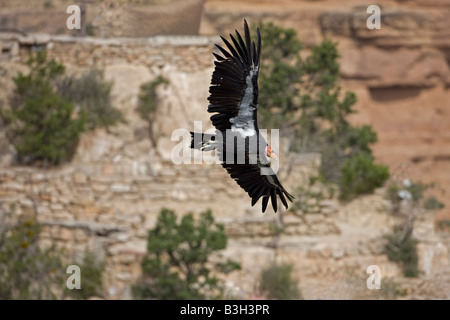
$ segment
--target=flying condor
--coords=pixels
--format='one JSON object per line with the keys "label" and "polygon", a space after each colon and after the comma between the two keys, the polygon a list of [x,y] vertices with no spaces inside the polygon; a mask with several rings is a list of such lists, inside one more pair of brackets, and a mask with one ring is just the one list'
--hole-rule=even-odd
{"label": "flying condor", "polygon": [[236,29],[236,37],[230,34],[230,38],[233,44],[223,37],[221,37],[228,50],[216,44],[216,46],[222,55],[213,53],[216,59],[215,68],[211,80],[208,112],[213,114],[210,118],[216,130],[216,134],[205,134],[191,132],[192,139],[191,148],[207,151],[217,149],[217,153],[222,165],[241,188],[245,190],[252,199],[252,207],[262,197],[262,212],[265,212],[270,198],[274,212],[277,212],[277,195],[286,209],[289,207],[286,198],[292,202],[293,198],[282,186],[270,164],[277,160],[277,156],[262,136],[257,125],[258,76],[261,54],[261,38],[259,28],[257,30],[257,43],[252,42],[247,22],[244,19],[244,40]]}

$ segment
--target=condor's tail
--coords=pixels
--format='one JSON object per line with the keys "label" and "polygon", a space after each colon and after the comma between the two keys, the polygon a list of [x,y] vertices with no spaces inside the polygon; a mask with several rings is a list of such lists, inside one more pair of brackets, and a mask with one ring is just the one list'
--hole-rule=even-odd
{"label": "condor's tail", "polygon": [[202,151],[210,151],[216,149],[217,145],[217,143],[215,140],[216,137],[215,134],[211,134],[201,133],[190,132],[191,136],[191,143],[190,147],[193,149],[198,149]]}

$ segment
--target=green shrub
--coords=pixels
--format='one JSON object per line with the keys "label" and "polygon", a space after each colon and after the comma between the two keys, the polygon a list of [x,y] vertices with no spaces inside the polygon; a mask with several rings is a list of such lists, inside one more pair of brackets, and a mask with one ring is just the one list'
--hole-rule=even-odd
{"label": "green shrub", "polygon": [[68,264],[64,263],[63,252],[55,246],[44,247],[39,244],[42,226],[36,219],[35,214],[27,213],[19,215],[15,212],[15,205],[11,205],[7,211],[0,209],[0,300],[9,299],[28,299],[32,300],[43,299],[60,299],[68,297],[76,299],[86,299],[93,296],[103,297],[102,279],[105,263],[97,259],[94,253],[86,251],[82,260],[71,263],[79,266],[81,270],[81,289],[69,290],[66,286],[67,276],[66,271]]}
{"label": "green shrub", "polygon": [[158,98],[156,90],[160,85],[166,85],[170,82],[167,79],[159,75],[157,78],[151,81],[145,83],[141,85],[138,100],[137,111],[140,115],[142,119],[148,122],[149,137],[154,147],[156,147],[157,143],[154,131],[153,125],[155,121],[156,117],[156,113],[158,104]]}
{"label": "green shrub", "polygon": [[406,288],[405,288],[400,284],[396,282],[393,278],[389,278],[383,277],[381,281],[381,289],[379,290],[374,290],[376,295],[381,295],[382,298],[386,300],[392,300],[400,298],[398,297],[403,297],[407,295],[408,292]]}
{"label": "green shrub", "polygon": [[89,36],[94,37],[96,32],[95,33],[95,28],[93,24],[92,23],[92,22],[88,23],[87,22],[86,29],[86,35]]}
{"label": "green shrub", "polygon": [[54,88],[54,83],[59,80],[64,73],[64,66],[52,59],[47,61],[46,51],[41,51],[27,61],[31,71],[26,75],[20,73],[14,78],[15,88],[10,100],[10,109],[2,108],[0,113],[7,127],[7,136],[17,150],[19,163],[30,163],[41,162],[53,164],[58,164],[65,161],[69,161],[75,152],[80,133],[83,129],[85,120],[83,115],[76,117],[72,103],[66,98],[57,93]]}
{"label": "green shrub", "polygon": [[46,51],[41,51],[31,56],[28,62],[30,70],[27,75],[20,73],[13,79],[16,87],[10,98],[9,108],[3,107],[0,102],[0,115],[6,126],[7,137],[17,150],[19,162],[25,164],[37,163],[54,165],[70,160],[76,151],[80,133],[85,130],[92,130],[99,127],[108,127],[120,122],[125,122],[123,114],[112,106],[111,88],[113,83],[105,80],[103,72],[99,70],[92,70],[79,77],[65,77],[65,66],[52,59],[48,60]]}
{"label": "green shrub", "polygon": [[210,269],[209,257],[212,253],[226,248],[227,240],[223,225],[215,223],[211,211],[202,212],[197,222],[192,214],[185,214],[178,224],[175,212],[167,209],[161,209],[155,228],[149,230],[147,246],[148,253],[142,260],[142,277],[133,288],[134,298],[169,299],[194,299],[217,298],[223,294],[223,286],[219,278],[212,274],[212,270],[218,273],[227,273],[239,268],[239,264],[233,261],[226,261],[213,264],[214,269]]}
{"label": "green shrub", "polygon": [[424,203],[424,208],[428,210],[436,210],[441,209],[445,207],[445,205],[434,197],[430,197],[426,199]]}
{"label": "green shrub", "polygon": [[[402,219],[394,229],[391,235],[387,235],[386,253],[391,261],[399,262],[402,266],[405,277],[416,277],[419,273],[418,268],[417,241],[412,235],[415,221],[422,215],[427,213],[427,210],[434,210],[442,208],[445,206],[434,197],[425,198],[427,190],[435,186],[433,183],[427,184],[420,182],[414,182],[409,179],[397,180],[393,179],[390,182],[386,191],[386,196],[390,201],[392,205],[391,209],[393,214]],[[438,222],[437,228],[441,227]]]}
{"label": "green shrub", "polygon": [[340,198],[343,200],[348,200],[360,194],[369,193],[373,192],[374,189],[382,186],[389,176],[389,171],[387,166],[374,164],[372,157],[360,153],[346,160],[342,168],[342,175],[339,182],[340,190]]}
{"label": "green shrub", "polygon": [[442,220],[439,220],[437,223],[437,227],[442,231],[450,231],[450,220],[446,219]]}
{"label": "green shrub", "polygon": [[372,185],[380,185],[388,178],[387,167],[374,165],[370,145],[377,141],[377,135],[371,126],[366,125],[359,127],[351,125],[348,118],[355,111],[353,107],[357,100],[353,92],[342,92],[338,83],[340,70],[339,69],[337,44],[329,40],[325,40],[311,49],[311,53],[305,58],[301,57],[300,52],[304,46],[297,38],[295,30],[282,28],[270,23],[260,23],[263,50],[262,57],[262,67],[260,71],[259,120],[264,126],[280,129],[281,136],[287,138],[290,150],[296,152],[320,152],[322,156],[320,171],[321,176],[329,182],[340,184],[347,182],[355,182],[342,177],[345,164],[361,161],[359,154],[363,154],[370,160],[366,168],[370,170],[365,175],[372,179],[373,174],[377,175],[374,181],[365,182],[361,184],[344,186],[344,196],[351,189],[351,196],[373,191]]}
{"label": "green shrub", "polygon": [[59,252],[55,247],[41,248],[38,244],[38,240],[41,228],[34,215],[23,214],[19,216],[14,213],[14,205],[6,212],[2,212],[0,207],[0,299],[52,299],[61,298],[61,287],[65,285],[64,270],[59,256]]}
{"label": "green shrub", "polygon": [[366,296],[363,298],[367,299],[390,300],[396,300],[407,295],[408,291],[402,283],[397,282],[395,278],[389,277],[382,277],[381,282],[381,288],[376,290],[365,290]]}
{"label": "green shrub", "polygon": [[58,90],[63,96],[69,100],[85,114],[86,118],[86,129],[91,130],[100,127],[108,127],[114,125],[119,122],[124,122],[123,114],[117,109],[113,107],[111,93],[113,82],[109,82],[104,79],[104,73],[100,70],[92,70],[78,77],[67,77],[58,84]]}
{"label": "green shrub", "polygon": [[385,251],[389,259],[394,262],[398,263],[402,266],[404,277],[417,277],[419,274],[418,263],[417,240],[412,237],[412,233],[409,231],[405,231],[405,229],[397,226],[394,229],[392,233],[386,236],[387,240],[387,243],[385,247]]}
{"label": "green shrub", "polygon": [[280,265],[274,265],[262,271],[260,276],[259,291],[263,294],[269,299],[289,300],[302,299],[301,293],[299,288],[297,284],[297,280],[292,277],[292,272],[293,266],[290,264],[282,264]]}
{"label": "green shrub", "polygon": [[44,0],[43,7],[46,9],[50,9],[54,7],[53,3],[51,2],[53,1],[47,0],[45,2]]}
{"label": "green shrub", "polygon": [[145,83],[141,85],[140,89],[140,93],[138,99],[138,105],[137,110],[140,115],[143,119],[148,119],[148,117],[155,113],[157,109],[158,101],[157,93],[156,92],[156,88],[161,85],[169,83],[167,79],[162,76],[158,76],[157,78],[151,81]]}

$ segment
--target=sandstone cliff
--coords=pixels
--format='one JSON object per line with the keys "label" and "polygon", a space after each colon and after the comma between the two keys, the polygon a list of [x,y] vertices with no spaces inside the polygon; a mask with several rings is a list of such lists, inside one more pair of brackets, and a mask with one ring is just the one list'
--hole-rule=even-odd
{"label": "sandstone cliff", "polygon": [[[396,279],[409,288],[410,298],[450,298],[449,238],[447,233],[435,231],[433,212],[418,222],[415,235],[419,240],[421,278],[407,281],[401,277],[399,267],[388,260],[383,251],[384,235],[394,223],[383,190],[344,205],[333,199],[316,203],[315,213],[307,215],[284,214],[285,231],[277,241],[269,224],[279,223],[273,213],[261,215],[258,206],[252,208],[247,197],[226,174],[222,168],[204,164],[174,165],[170,159],[172,147],[178,142],[170,139],[175,128],[193,129],[193,120],[203,120],[203,130],[210,126],[205,108],[213,62],[211,52],[219,34],[227,34],[234,28],[241,28],[243,17],[249,21],[272,20],[286,27],[294,27],[309,48],[328,36],[339,42],[343,86],[358,95],[358,112],[353,121],[373,125],[380,139],[375,148],[376,159],[390,165],[392,173],[427,182],[434,181],[443,187],[450,188],[449,89],[449,65],[448,2],[431,1],[424,5],[416,1],[383,1],[381,30],[364,29],[368,1],[343,1],[339,5],[332,1],[261,1],[207,1],[202,9],[199,31],[202,36],[159,36],[148,38],[116,38],[134,34],[114,34],[115,27],[102,29],[108,38],[83,38],[64,35],[32,35],[3,34],[1,38],[1,57],[0,98],[5,98],[13,86],[8,76],[25,69],[24,64],[31,50],[46,48],[51,56],[65,63],[70,73],[95,68],[104,69],[107,78],[114,81],[113,93],[116,106],[125,113],[128,124],[84,134],[73,162],[56,169],[44,170],[14,165],[14,154],[7,142],[0,135],[0,199],[3,205],[18,203],[19,213],[37,209],[40,221],[44,224],[43,243],[55,242],[74,255],[80,255],[86,246],[107,260],[105,285],[110,298],[130,298],[130,285],[139,275],[139,262],[146,249],[146,231],[154,225],[157,214],[162,206],[174,209],[180,214],[191,211],[196,214],[210,207],[218,221],[225,223],[230,240],[225,255],[241,261],[243,269],[228,277],[229,287],[246,297],[254,293],[258,272],[275,261],[292,262],[304,297],[310,299],[375,297],[366,288],[366,267],[375,264],[381,267],[383,277]],[[153,148],[147,135],[147,126],[135,111],[139,85],[161,74],[169,78],[171,84],[158,90],[161,101],[156,125],[159,132],[157,149]],[[317,168],[321,158],[317,155],[287,155],[279,161],[291,164],[282,168],[279,176],[290,190],[296,190]]]}

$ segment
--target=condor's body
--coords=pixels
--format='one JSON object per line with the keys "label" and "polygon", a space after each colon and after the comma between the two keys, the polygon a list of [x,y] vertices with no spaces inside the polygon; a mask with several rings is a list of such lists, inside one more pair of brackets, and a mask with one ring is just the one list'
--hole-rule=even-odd
{"label": "condor's body", "polygon": [[252,207],[262,196],[262,211],[265,212],[270,197],[275,213],[277,209],[277,195],[281,200],[284,206],[288,208],[286,197],[290,202],[294,198],[284,189],[270,165],[271,158],[275,161],[277,157],[262,135],[257,124],[258,84],[258,74],[260,66],[261,50],[261,39],[259,29],[257,31],[257,43],[251,42],[249,30],[246,20],[244,23],[244,40],[236,30],[236,37],[230,36],[233,46],[226,38],[221,37],[229,51],[216,44],[218,49],[223,56],[213,53],[217,60],[211,81],[208,112],[212,113],[211,120],[216,129],[216,134],[191,133],[192,137],[191,147],[206,151],[217,149],[220,161],[229,174],[249,195],[252,199]]}

